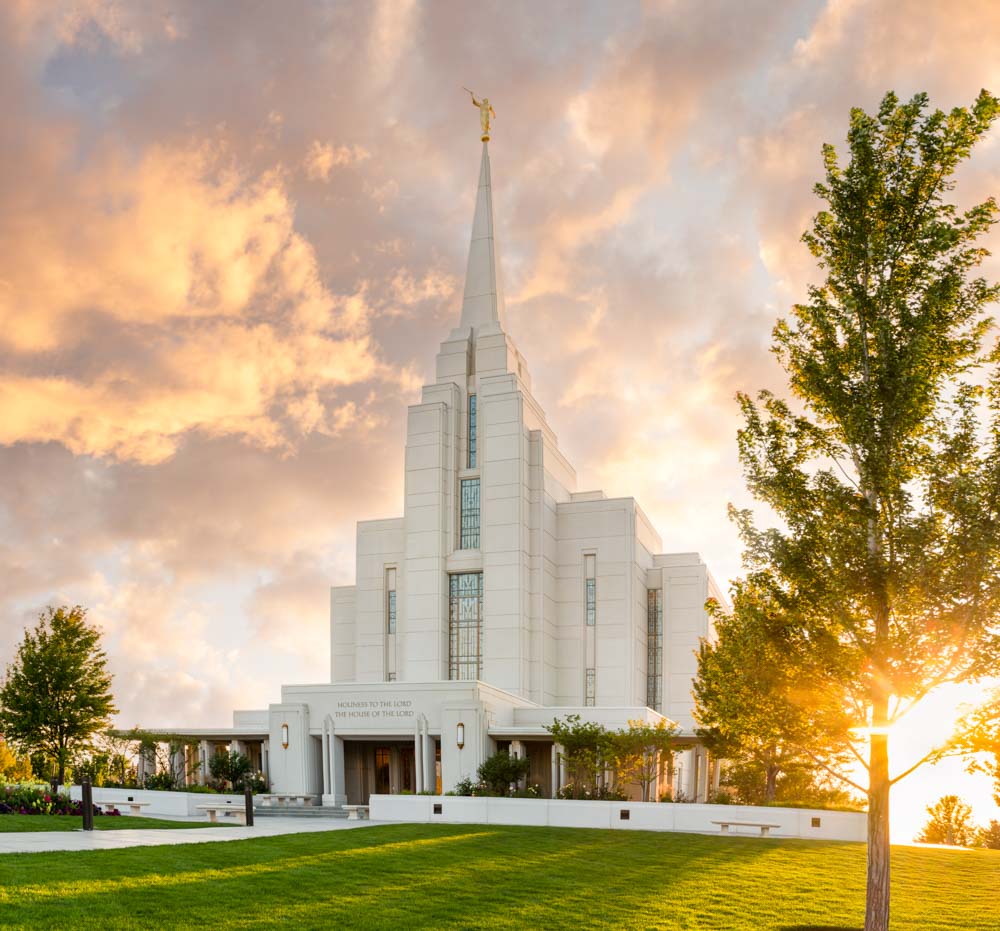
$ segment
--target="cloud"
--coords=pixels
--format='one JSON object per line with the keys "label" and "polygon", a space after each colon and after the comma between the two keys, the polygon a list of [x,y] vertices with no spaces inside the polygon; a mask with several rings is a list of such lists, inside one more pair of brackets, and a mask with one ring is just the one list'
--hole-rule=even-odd
{"label": "cloud", "polygon": [[[228,709],[275,701],[279,684],[327,675],[328,586],[352,581],[356,520],[400,514],[405,416],[459,312],[480,148],[477,117],[460,85],[488,95],[498,110],[491,155],[511,335],[529,363],[534,389],[584,486],[637,497],[671,550],[699,550],[723,580],[738,571],[739,544],[725,517],[726,501],[747,502],[735,453],[735,391],[784,385],[768,347],[771,326],[817,272],[799,237],[817,206],[811,186],[821,176],[820,144],[844,139],[850,106],[875,107],[885,89],[930,91],[934,105],[969,104],[983,84],[997,90],[997,12],[985,1],[955,8],[863,2],[648,4],[271,3],[19,1],[0,8],[0,76],[7,108],[0,129],[0,612],[0,650],[9,649],[44,604],[80,601],[107,631],[124,724],[226,724]],[[957,193],[974,198],[996,188],[1000,148],[979,150]]]}

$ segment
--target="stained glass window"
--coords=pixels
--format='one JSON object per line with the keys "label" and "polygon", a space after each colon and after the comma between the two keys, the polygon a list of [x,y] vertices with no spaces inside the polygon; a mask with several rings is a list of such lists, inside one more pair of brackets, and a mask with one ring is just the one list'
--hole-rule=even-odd
{"label": "stained glass window", "polygon": [[482,612],[483,576],[481,572],[452,574],[449,578],[449,680],[475,680],[482,677],[482,649],[483,617]]}
{"label": "stained glass window", "polygon": [[646,703],[648,707],[662,712],[663,623],[662,590],[648,590],[647,597],[647,694]]}
{"label": "stained glass window", "polygon": [[477,466],[477,397],[474,393],[469,395],[468,420],[468,468],[474,468]]}
{"label": "stained glass window", "polygon": [[461,505],[460,528],[460,549],[477,549],[480,545],[480,479],[463,479],[460,483],[460,501]]}

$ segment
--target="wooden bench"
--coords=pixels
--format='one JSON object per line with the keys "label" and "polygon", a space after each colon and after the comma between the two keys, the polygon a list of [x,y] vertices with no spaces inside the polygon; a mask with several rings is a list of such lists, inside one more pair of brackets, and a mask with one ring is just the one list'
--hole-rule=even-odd
{"label": "wooden bench", "polygon": [[366,805],[342,805],[343,809],[348,812],[348,820],[369,820],[369,814],[370,806]]}
{"label": "wooden bench", "polygon": [[[308,804],[312,804],[312,800],[316,798],[316,794],[299,794],[270,793],[257,796],[261,799],[263,807],[304,807]],[[294,801],[295,805],[289,805],[289,801]]]}
{"label": "wooden bench", "polygon": [[208,815],[211,823],[218,823],[218,812],[228,813],[234,815],[239,824],[246,825],[246,813],[245,808],[241,805],[235,806],[224,803],[216,804],[200,805],[196,806],[197,810],[205,811]]}
{"label": "wooden bench", "polygon": [[781,827],[781,824],[741,821],[726,821],[722,820],[718,821],[713,820],[711,823],[721,825],[721,834],[728,834],[730,826],[739,827],[756,827],[760,829],[760,836],[768,836],[770,829],[776,829]]}

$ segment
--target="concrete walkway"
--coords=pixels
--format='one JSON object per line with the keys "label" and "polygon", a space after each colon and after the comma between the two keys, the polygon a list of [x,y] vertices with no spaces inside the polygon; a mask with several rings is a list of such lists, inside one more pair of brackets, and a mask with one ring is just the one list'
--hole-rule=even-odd
{"label": "concrete walkway", "polygon": [[307,833],[362,828],[372,825],[371,821],[351,821],[340,818],[291,818],[269,817],[257,819],[253,827],[240,826],[190,829],[153,829],[76,831],[60,832],[22,832],[0,833],[0,854],[120,849],[133,847],[230,841],[300,833]]}

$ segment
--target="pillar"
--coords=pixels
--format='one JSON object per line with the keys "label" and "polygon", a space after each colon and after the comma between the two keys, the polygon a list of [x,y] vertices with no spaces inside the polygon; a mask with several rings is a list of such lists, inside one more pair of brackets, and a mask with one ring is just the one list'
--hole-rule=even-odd
{"label": "pillar", "polygon": [[199,785],[206,785],[210,775],[209,768],[209,745],[207,740],[203,740],[199,742]]}
{"label": "pillar", "polygon": [[322,796],[328,796],[331,792],[331,771],[330,748],[330,737],[328,724],[329,720],[329,715],[323,723],[321,742],[322,776]]}
{"label": "pillar", "polygon": [[699,756],[698,779],[696,790],[697,794],[695,800],[696,802],[704,803],[708,801],[709,778],[709,756],[707,750],[699,747],[697,751]]}
{"label": "pillar", "polygon": [[262,776],[270,789],[269,768],[269,739],[263,739],[261,746],[261,756]]}
{"label": "pillar", "polygon": [[418,795],[425,790],[424,781],[424,774],[423,751],[424,750],[422,729],[420,717],[418,716],[415,723],[414,742],[415,791]]}
{"label": "pillar", "polygon": [[561,748],[554,742],[551,747],[550,762],[550,780],[551,786],[550,793],[550,797],[554,799],[558,797],[558,792],[561,787],[560,776],[560,762]]}
{"label": "pillar", "polygon": [[426,791],[435,791],[437,786],[436,765],[436,746],[434,738],[429,733],[429,724],[425,716],[421,715],[422,720],[423,742],[424,786]]}

